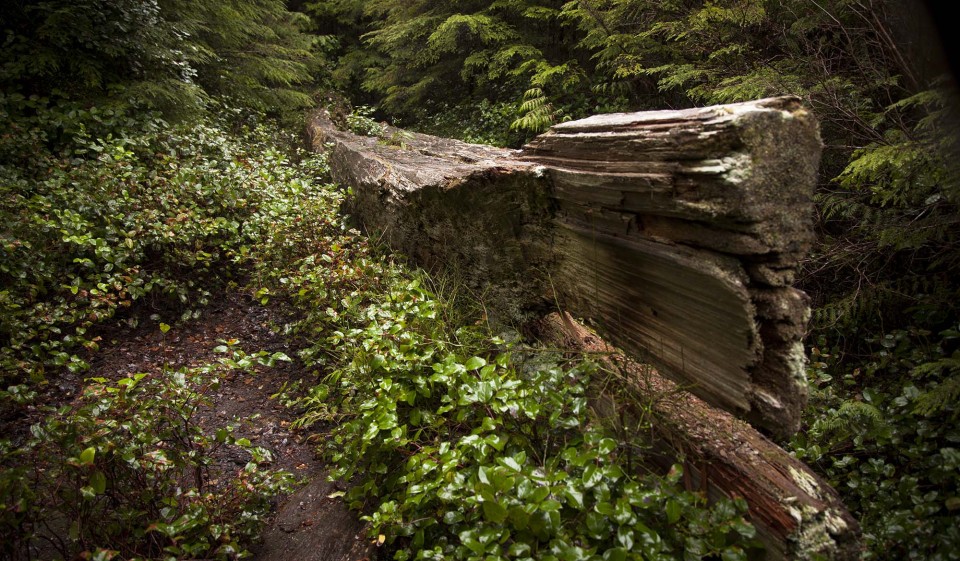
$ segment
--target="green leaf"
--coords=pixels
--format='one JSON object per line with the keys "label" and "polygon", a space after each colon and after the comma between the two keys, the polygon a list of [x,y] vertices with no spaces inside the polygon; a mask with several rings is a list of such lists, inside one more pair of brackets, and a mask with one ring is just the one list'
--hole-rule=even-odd
{"label": "green leaf", "polygon": [[539,504],[539,510],[546,512],[551,512],[559,510],[562,506],[560,502],[553,499],[548,499]]}
{"label": "green leaf", "polygon": [[545,486],[538,486],[531,491],[530,498],[531,503],[540,503],[545,500],[550,493],[550,489]]}
{"label": "green leaf", "polygon": [[603,475],[596,465],[588,465],[584,470],[582,477],[582,481],[585,487],[589,489],[597,485],[602,479]]}
{"label": "green leaf", "polygon": [[165,334],[166,333],[171,329],[171,326],[165,323],[161,322],[159,325],[160,331]]}
{"label": "green leaf", "polygon": [[595,511],[600,514],[607,516],[613,516],[615,513],[615,509],[614,505],[608,502],[604,501],[599,501],[594,507]]}
{"label": "green leaf", "polygon": [[746,558],[745,553],[742,549],[738,548],[727,548],[722,551],[721,556],[722,561],[742,561]]}
{"label": "green leaf", "polygon": [[450,525],[456,524],[464,520],[463,516],[460,512],[454,511],[447,511],[444,515],[442,520],[445,524]]}
{"label": "green leaf", "polygon": [[475,370],[481,368],[487,364],[486,360],[480,357],[475,356],[469,359],[468,359],[464,366],[468,370]]}
{"label": "green leaf", "polygon": [[96,471],[91,475],[90,480],[90,485],[93,489],[96,494],[101,494],[105,492],[107,483],[106,476],[103,471]]}
{"label": "green leaf", "polygon": [[681,516],[682,510],[682,505],[677,501],[672,499],[667,501],[665,509],[666,511],[668,523],[673,524],[679,521]]}
{"label": "green leaf", "polygon": [[482,506],[484,516],[487,520],[496,524],[502,523],[507,518],[507,509],[497,502],[493,501],[483,501]]}
{"label": "green leaf", "polygon": [[478,402],[483,403],[488,403],[492,398],[495,392],[495,388],[492,382],[483,381],[478,384],[476,388],[476,393]]}
{"label": "green leaf", "polygon": [[583,490],[571,486],[564,489],[564,495],[567,499],[570,505],[577,509],[582,509],[584,505]]}
{"label": "green leaf", "polygon": [[604,561],[626,561],[628,552],[628,550],[622,547],[617,547],[615,548],[611,548],[604,552],[603,557]]}
{"label": "green leaf", "polygon": [[615,450],[617,446],[616,441],[610,438],[602,438],[598,445],[598,449],[599,453],[604,455],[609,454]]}
{"label": "green leaf", "polygon": [[595,512],[588,512],[586,516],[586,522],[587,528],[591,535],[596,538],[601,538],[607,535],[609,531],[609,524],[607,518]]}
{"label": "green leaf", "polygon": [[82,451],[78,458],[81,465],[89,465],[93,464],[95,457],[96,453],[96,449],[93,447],[89,447]]}
{"label": "green leaf", "polygon": [[508,516],[514,528],[518,530],[523,530],[527,528],[530,518],[530,514],[520,506],[510,506]]}

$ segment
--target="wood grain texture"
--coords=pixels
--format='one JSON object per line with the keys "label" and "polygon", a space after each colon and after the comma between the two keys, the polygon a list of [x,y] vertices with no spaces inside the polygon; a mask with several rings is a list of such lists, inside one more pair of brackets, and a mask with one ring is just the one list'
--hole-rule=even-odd
{"label": "wood grain texture", "polygon": [[817,123],[795,98],[780,98],[698,109],[603,115],[558,125],[523,148],[522,159],[546,166],[557,205],[555,220],[562,234],[557,237],[557,298],[563,308],[590,320],[614,343],[658,365],[669,376],[711,404],[736,413],[781,436],[796,432],[806,397],[803,350],[800,341],[808,317],[804,295],[789,286],[799,259],[807,253],[812,237],[812,197],[820,151]]}
{"label": "wood grain texture", "polygon": [[726,409],[780,437],[796,432],[806,396],[801,338],[809,315],[805,296],[790,286],[799,259],[807,252],[812,238],[812,193],[820,151],[817,123],[793,97],[688,110],[605,115],[557,125],[518,152],[388,129],[379,140],[340,131],[322,111],[313,116],[310,129],[315,149],[328,151],[334,178],[354,189],[349,210],[368,228],[427,268],[451,271],[485,300],[490,311],[509,321],[526,321],[557,305],[596,326],[611,342],[657,365],[664,373],[712,405]]}

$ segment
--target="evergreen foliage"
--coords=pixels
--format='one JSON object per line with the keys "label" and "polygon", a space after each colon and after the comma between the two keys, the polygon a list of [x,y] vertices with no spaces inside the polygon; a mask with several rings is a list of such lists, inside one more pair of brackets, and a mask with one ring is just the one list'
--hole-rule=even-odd
{"label": "evergreen foliage", "polygon": [[185,118],[204,110],[215,97],[233,104],[274,112],[310,105],[310,97],[299,89],[311,82],[311,70],[317,60],[313,50],[314,39],[301,31],[307,23],[305,16],[288,11],[282,0],[234,0],[230,1],[138,0],[27,0],[5,3],[0,9],[0,24],[4,35],[0,58],[0,88],[8,98],[17,96],[56,105],[67,99],[89,105],[121,104],[160,109],[169,117]]}
{"label": "evergreen foliage", "polygon": [[[584,388],[559,364],[531,366],[475,330],[443,331],[445,307],[369,249],[333,212],[342,195],[312,181],[324,162],[311,159],[294,167],[256,125],[265,113],[288,116],[311,104],[308,87],[329,82],[408,126],[473,141],[515,146],[556,122],[595,113],[738,101],[779,94],[799,95],[821,120],[825,148],[817,200],[819,241],[800,281],[816,302],[811,334],[813,400],[805,430],[791,445],[835,484],[864,524],[868,558],[955,559],[960,542],[954,519],[960,504],[960,437],[955,429],[960,395],[960,204],[957,97],[952,79],[942,74],[930,32],[915,6],[899,0],[463,0],[326,0],[300,3],[310,19],[290,10],[282,0],[14,0],[0,3],[0,397],[4,419],[19,413],[61,368],[81,370],[98,345],[97,327],[158,313],[172,321],[192,317],[225,280],[250,274],[262,301],[274,294],[317,306],[297,328],[317,342],[303,353],[304,362],[336,372],[302,399],[304,423],[335,419],[340,448],[330,454],[346,475],[359,465],[368,469],[351,500],[379,502],[368,518],[404,556],[552,555],[621,557],[627,544],[646,540],[647,554],[745,554],[726,532],[751,534],[730,504],[711,510],[669,480],[652,483],[628,476],[601,428],[580,413]],[[17,548],[40,512],[76,502],[88,518],[116,488],[104,478],[130,468],[106,451],[131,445],[98,434],[99,414],[151,416],[161,424],[139,427],[136,438],[171,430],[156,414],[166,394],[189,410],[196,395],[183,379],[94,383],[76,409],[52,414],[29,444],[0,443],[0,527],[5,555]],[[153,517],[176,543],[196,548],[168,554],[230,557],[240,542],[220,548],[213,502],[181,495],[174,510],[198,523],[190,528]],[[121,528],[111,536],[78,535],[63,551],[109,558],[111,543],[128,555],[154,556]],[[170,502],[174,481],[195,466],[188,462],[156,475],[154,500]],[[538,428],[520,425],[508,400],[530,408],[551,401],[558,415],[533,415]],[[459,478],[437,482],[430,461],[456,456]],[[352,114],[352,125],[372,135],[381,129],[370,108]],[[31,482],[20,461],[46,462]],[[554,451],[530,436],[539,429],[549,433]],[[616,537],[599,531],[612,523],[603,505],[612,506]],[[532,470],[515,466],[545,450]],[[643,492],[659,510],[630,501]],[[144,389],[140,403],[117,398]],[[121,515],[142,516],[132,502]]]}

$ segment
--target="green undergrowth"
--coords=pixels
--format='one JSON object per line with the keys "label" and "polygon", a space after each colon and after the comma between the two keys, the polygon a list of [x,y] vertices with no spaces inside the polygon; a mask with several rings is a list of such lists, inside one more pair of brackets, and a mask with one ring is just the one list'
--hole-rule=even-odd
{"label": "green undergrowth", "polygon": [[956,524],[960,508],[960,433],[957,402],[960,372],[960,330],[949,322],[957,313],[948,307],[921,305],[916,307],[907,328],[891,329],[885,335],[865,340],[866,358],[843,361],[837,343],[824,335],[812,350],[811,380],[814,386],[805,429],[790,443],[799,457],[821,471],[841,494],[846,505],[858,516],[863,527],[866,559],[952,560],[960,558],[960,529]]}
{"label": "green undergrowth", "polygon": [[432,281],[395,262],[342,222],[333,205],[312,220],[325,226],[313,250],[282,264],[267,259],[260,268],[261,294],[283,298],[304,313],[289,328],[308,342],[300,356],[318,381],[292,385],[279,394],[300,411],[299,426],[316,432],[336,477],[351,482],[344,500],[362,512],[372,539],[390,548],[395,559],[605,559],[744,559],[755,531],[743,520],[743,501],[723,501],[709,506],[701,494],[684,490],[679,465],[664,477],[650,475],[640,465],[638,443],[613,438],[588,407],[591,381],[603,376],[591,362],[523,345],[515,335],[491,336],[487,326],[454,302],[455,290],[443,285],[443,298],[424,287]]}
{"label": "green undergrowth", "polygon": [[[0,551],[6,559],[213,559],[228,560],[248,556],[247,546],[256,538],[276,496],[292,490],[293,475],[270,467],[272,453],[233,435],[235,425],[204,429],[198,422],[198,411],[210,405],[209,393],[219,387],[219,376],[228,371],[250,371],[255,364],[265,366],[282,357],[261,351],[251,355],[224,345],[220,350],[231,353],[216,362],[197,367],[167,370],[158,375],[137,374],[115,380],[91,378],[78,399],[51,412],[43,421],[32,426],[24,442],[0,441]],[[249,459],[240,470],[222,468],[216,458],[229,447],[244,450]]]}
{"label": "green undergrowth", "polygon": [[131,326],[148,315],[156,323],[191,319],[228,282],[241,280],[245,269],[285,205],[298,204],[310,189],[309,161],[296,170],[265,126],[248,126],[244,137],[228,133],[227,122],[210,119],[189,125],[170,126],[157,116],[136,116],[94,108],[63,113],[39,109],[34,119],[13,118],[13,109],[23,102],[0,97],[0,122],[4,117],[14,134],[0,137],[0,379],[4,388],[25,383],[44,384],[48,373],[63,367],[82,372],[90,355],[98,346],[96,327],[123,319]]}
{"label": "green undergrowth", "polygon": [[[754,542],[741,500],[708,504],[701,494],[684,490],[679,466],[664,477],[643,470],[639,443],[613,437],[588,407],[591,383],[605,375],[589,362],[526,346],[514,335],[495,336],[445,288],[441,297],[424,287],[434,281],[400,264],[353,228],[339,210],[347,192],[326,183],[324,159],[279,148],[278,133],[261,126],[214,119],[174,127],[155,117],[132,120],[120,113],[79,110],[68,118],[70,138],[50,137],[56,115],[39,111],[36,119],[14,119],[20,136],[2,138],[0,217],[4,220],[0,327],[4,389],[0,395],[7,420],[42,405],[44,392],[67,368],[81,374],[98,351],[99,333],[153,321],[161,331],[196,316],[230,284],[245,286],[262,303],[280,303],[296,315],[285,333],[304,347],[298,358],[312,374],[281,392],[300,413],[299,425],[319,438],[336,475],[352,483],[345,499],[368,520],[372,539],[384,542],[396,559],[741,559]],[[222,348],[234,354],[212,366],[148,376],[87,380],[76,399],[45,411],[45,419],[0,445],[0,527],[7,556],[30,559],[43,546],[64,558],[229,559],[244,557],[274,496],[288,488],[288,476],[268,469],[269,455],[223,429],[201,430],[195,418],[222,369],[242,369],[277,357]],[[216,452],[231,445],[246,449],[252,460],[236,477],[213,475]]]}
{"label": "green undergrowth", "polygon": [[[0,417],[0,557],[14,559],[234,559],[245,557],[276,497],[290,488],[290,476],[270,468],[270,453],[232,436],[230,427],[201,428],[197,415],[223,372],[270,364],[280,356],[223,348],[229,354],[211,366],[153,375],[138,374],[116,380],[109,372],[83,382],[76,396],[58,404],[54,388],[67,388],[87,371],[105,336],[115,340],[144,321],[165,333],[175,324],[197,317],[228,288],[249,281],[251,266],[266,248],[277,263],[312,238],[315,224],[303,219],[314,205],[324,205],[321,158],[300,158],[285,134],[258,122],[259,118],[230,111],[189,124],[172,125],[153,114],[65,104],[50,106],[43,100],[0,96],[0,119],[11,134],[0,135]],[[232,446],[247,450],[250,460],[239,472],[223,473],[217,468],[218,456]],[[24,419],[40,419],[28,428]]]}

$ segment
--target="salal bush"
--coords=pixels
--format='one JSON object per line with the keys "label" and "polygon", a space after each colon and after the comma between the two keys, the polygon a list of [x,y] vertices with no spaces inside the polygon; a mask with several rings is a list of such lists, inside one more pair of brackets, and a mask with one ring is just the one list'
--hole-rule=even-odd
{"label": "salal bush", "polygon": [[[249,370],[256,364],[265,365],[287,357],[262,351],[251,354],[224,346],[222,350],[233,353],[208,365],[152,374],[137,374],[112,381],[102,378],[91,379],[76,401],[52,411],[19,442],[0,441],[0,553],[10,559],[52,558],[55,554],[65,559],[234,559],[249,556],[247,548],[257,536],[276,496],[292,489],[293,477],[289,473],[269,468],[272,453],[234,435],[234,425],[202,428],[197,417],[201,409],[210,406],[209,394],[219,387],[219,375],[230,370]],[[249,460],[237,470],[221,468],[216,458],[232,447]]]}
{"label": "salal bush", "polygon": [[[145,315],[130,312],[135,308],[168,322],[195,316],[218,288],[238,279],[254,248],[277,222],[296,219],[290,214],[278,217],[312,190],[312,171],[304,174],[274,145],[265,129],[248,130],[245,138],[227,133],[225,124],[210,121],[172,127],[155,116],[135,119],[136,127],[127,122],[129,115],[93,109],[61,116],[43,115],[44,119],[12,120],[17,137],[0,139],[0,305],[0,376],[3,387],[43,379],[59,368],[85,369],[88,355],[98,347],[97,326],[123,319],[132,324]],[[50,149],[50,120],[72,123],[72,140],[55,151]],[[87,130],[117,131],[94,137]]]}

